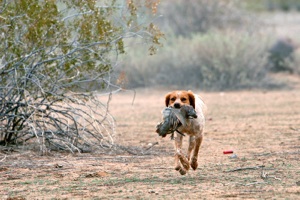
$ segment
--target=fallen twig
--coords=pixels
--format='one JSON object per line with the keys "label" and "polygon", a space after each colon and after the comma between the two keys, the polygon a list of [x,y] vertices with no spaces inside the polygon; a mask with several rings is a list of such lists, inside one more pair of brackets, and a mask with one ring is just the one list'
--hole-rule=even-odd
{"label": "fallen twig", "polygon": [[1,159],[0,162],[4,161],[6,159],[7,155],[5,155],[4,158]]}
{"label": "fallen twig", "polygon": [[174,169],[171,167],[154,167],[151,169],[165,169],[163,170],[170,169]]}
{"label": "fallen twig", "polygon": [[261,177],[264,181],[265,180],[269,178],[275,178],[273,179],[281,181],[281,179],[276,177],[277,176],[271,176],[266,172],[263,170],[262,169]]}
{"label": "fallen twig", "polygon": [[274,178],[276,180],[282,181],[280,180],[282,179],[275,176],[269,176],[267,177]]}
{"label": "fallen twig", "polygon": [[267,182],[253,182],[251,183],[245,184],[245,186],[253,185],[258,184],[263,184]]}
{"label": "fallen twig", "polygon": [[224,184],[226,185],[235,184],[237,186],[238,185],[247,186],[259,184],[263,184],[268,183],[263,181],[261,182],[255,181],[257,182],[245,183],[247,184],[238,182],[233,182],[229,184]]}
{"label": "fallen twig", "polygon": [[151,145],[151,146],[147,148],[146,148],[145,152],[146,152],[152,148],[154,146],[160,143],[156,142],[152,144]]}
{"label": "fallen twig", "polygon": [[139,155],[139,154],[127,148],[123,148],[122,150],[124,150],[129,153],[133,155]]}
{"label": "fallen twig", "polygon": [[259,154],[255,154],[255,156],[264,156],[275,155],[288,154],[292,155],[296,154],[300,154],[300,151],[286,152],[287,151],[283,152],[270,152]]}
{"label": "fallen twig", "polygon": [[296,131],[300,131],[300,129],[294,128],[295,127],[290,127],[290,129]]}
{"label": "fallen twig", "polygon": [[250,170],[257,169],[265,167],[264,165],[259,165],[261,166],[248,167],[238,168],[230,170],[224,171],[227,172],[232,172],[246,170]]}

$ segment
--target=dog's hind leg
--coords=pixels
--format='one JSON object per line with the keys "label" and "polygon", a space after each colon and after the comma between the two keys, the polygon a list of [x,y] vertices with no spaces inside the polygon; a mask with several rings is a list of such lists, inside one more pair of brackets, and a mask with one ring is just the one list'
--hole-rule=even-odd
{"label": "dog's hind leg", "polygon": [[190,136],[189,141],[189,143],[187,155],[188,160],[190,161],[191,155],[192,152],[195,146],[195,137],[194,136]]}
{"label": "dog's hind leg", "polygon": [[202,132],[200,135],[195,138],[195,147],[193,153],[193,155],[191,161],[191,167],[195,170],[196,170],[198,166],[198,162],[197,162],[199,150],[203,139]]}

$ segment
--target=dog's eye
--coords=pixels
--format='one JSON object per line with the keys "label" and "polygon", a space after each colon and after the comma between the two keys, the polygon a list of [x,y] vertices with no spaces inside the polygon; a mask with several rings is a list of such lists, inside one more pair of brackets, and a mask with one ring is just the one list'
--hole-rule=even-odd
{"label": "dog's eye", "polygon": [[187,100],[186,98],[181,98],[182,103],[183,102]]}
{"label": "dog's eye", "polygon": [[173,97],[172,99],[171,97],[171,101],[175,101],[177,99]]}

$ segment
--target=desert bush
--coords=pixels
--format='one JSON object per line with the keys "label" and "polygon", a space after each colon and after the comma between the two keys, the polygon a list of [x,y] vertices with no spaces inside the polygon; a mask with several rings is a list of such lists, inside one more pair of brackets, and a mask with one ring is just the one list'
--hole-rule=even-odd
{"label": "desert bush", "polygon": [[291,59],[289,59],[285,60],[286,65],[288,69],[289,69],[291,73],[295,74],[300,75],[300,48],[296,49],[293,53],[292,52]]}
{"label": "desert bush", "polygon": [[[165,44],[165,48],[152,58],[126,60],[125,67],[129,83],[129,87],[150,86],[158,86],[160,85],[198,88],[210,90],[222,90],[235,89],[249,87],[257,87],[266,76],[267,72],[267,59],[268,55],[269,41],[259,34],[255,34],[247,32],[241,32],[226,31],[222,32],[213,32],[204,35],[198,34],[194,35],[190,38],[174,37]],[[132,55],[131,58],[139,57],[136,55]]]}
{"label": "desert bush", "polygon": [[[115,65],[117,65],[119,55],[125,52],[124,39],[138,36],[148,41],[149,52],[154,54],[161,32],[152,24],[150,19],[156,11],[157,1],[129,1],[121,0],[117,1],[95,0],[80,1],[74,0],[54,0],[50,1],[34,0],[17,0],[13,1],[0,1],[0,37],[1,41],[0,50],[1,54],[0,59],[0,145],[21,144],[31,141],[38,144],[43,152],[49,148],[61,149],[73,151],[81,151],[87,147],[111,147],[113,143],[113,118],[109,115],[106,102],[102,103],[95,94],[97,89],[111,89],[110,78]],[[116,90],[121,88],[112,88]]]}
{"label": "desert bush", "polygon": [[298,47],[294,41],[293,41],[289,38],[280,38],[272,45],[269,51],[270,55],[269,56],[269,63],[272,70],[272,71],[276,72],[283,71],[293,72],[293,68],[291,67],[294,60],[296,54],[294,54],[295,51]]}

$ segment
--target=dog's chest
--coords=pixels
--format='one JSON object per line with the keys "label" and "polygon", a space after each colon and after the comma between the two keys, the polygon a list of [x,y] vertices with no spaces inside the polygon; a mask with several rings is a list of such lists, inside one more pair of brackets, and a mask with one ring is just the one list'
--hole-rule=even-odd
{"label": "dog's chest", "polygon": [[205,124],[203,124],[197,119],[188,119],[186,120],[186,124],[185,126],[181,126],[177,129],[181,132],[186,134],[190,136],[197,135],[197,133],[199,133],[202,128],[203,130],[204,125]]}

